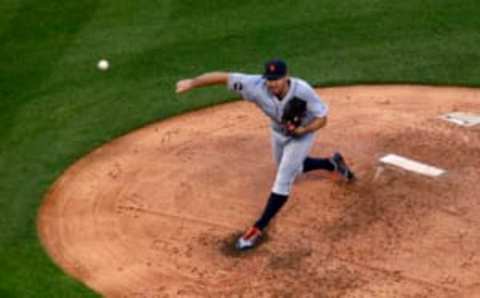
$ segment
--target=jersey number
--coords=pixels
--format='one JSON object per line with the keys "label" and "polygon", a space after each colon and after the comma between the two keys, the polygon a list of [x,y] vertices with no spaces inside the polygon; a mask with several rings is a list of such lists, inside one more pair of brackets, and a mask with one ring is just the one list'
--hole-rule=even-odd
{"label": "jersey number", "polygon": [[243,89],[243,85],[241,83],[237,82],[235,84],[234,82],[233,89],[236,91],[241,91]]}

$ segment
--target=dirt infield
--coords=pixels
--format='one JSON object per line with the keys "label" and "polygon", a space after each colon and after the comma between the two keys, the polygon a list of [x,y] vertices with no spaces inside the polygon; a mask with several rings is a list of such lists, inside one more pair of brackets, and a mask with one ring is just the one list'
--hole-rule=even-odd
{"label": "dirt infield", "polygon": [[[320,172],[313,172],[298,178],[290,199],[269,230],[267,238],[257,250],[240,254],[231,250],[232,240],[255,220],[262,210],[272,184],[274,172],[267,118],[253,105],[246,102],[230,103],[188,114],[148,126],[101,147],[71,166],[53,186],[46,196],[38,217],[39,234],[48,253],[65,271],[105,296],[114,297],[435,297],[480,297],[480,127],[466,128],[438,119],[439,114],[455,111],[480,113],[480,89],[402,86],[355,86],[351,87],[317,89],[330,108],[329,124],[319,133],[312,155],[326,156],[339,149],[360,178],[354,185],[345,185]],[[388,153],[396,153],[447,170],[447,175],[432,178],[389,167],[379,168],[378,158]]]}

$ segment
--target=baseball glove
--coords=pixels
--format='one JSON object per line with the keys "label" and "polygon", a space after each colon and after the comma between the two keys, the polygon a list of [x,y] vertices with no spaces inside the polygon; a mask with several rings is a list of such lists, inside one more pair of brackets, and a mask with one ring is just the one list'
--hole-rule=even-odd
{"label": "baseball glove", "polygon": [[303,118],[305,116],[307,108],[307,102],[297,97],[294,97],[287,103],[284,109],[282,117],[282,124],[287,135],[293,135],[296,128],[300,126]]}

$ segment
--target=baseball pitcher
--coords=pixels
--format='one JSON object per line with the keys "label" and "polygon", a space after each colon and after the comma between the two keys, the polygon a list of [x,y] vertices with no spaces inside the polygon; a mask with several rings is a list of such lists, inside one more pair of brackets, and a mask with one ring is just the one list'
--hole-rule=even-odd
{"label": "baseball pitcher", "polygon": [[177,83],[176,92],[183,93],[195,88],[218,84],[227,86],[246,100],[256,104],[271,120],[271,129],[273,156],[277,166],[277,171],[273,186],[264,211],[252,227],[247,230],[236,242],[236,249],[245,250],[255,247],[272,218],[278,213],[287,200],[296,177],[301,173],[319,169],[338,173],[347,182],[354,180],[354,174],[345,163],[344,159],[340,153],[335,153],[331,158],[315,158],[307,156],[315,140],[315,132],[326,125],[327,121],[328,108],[310,85],[301,79],[288,76],[286,63],[282,60],[274,59],[266,63],[263,75],[251,75],[239,73],[215,72],[206,73],[194,78],[181,80]]}

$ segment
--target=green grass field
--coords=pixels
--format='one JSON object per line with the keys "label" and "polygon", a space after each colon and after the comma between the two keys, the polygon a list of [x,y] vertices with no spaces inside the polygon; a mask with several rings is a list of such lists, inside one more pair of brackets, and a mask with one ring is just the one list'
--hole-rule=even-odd
{"label": "green grass field", "polygon": [[[52,263],[42,248],[37,235],[36,217],[43,195],[55,180],[68,166],[93,149],[117,137],[144,125],[190,110],[232,99],[232,95],[221,88],[199,90],[180,97],[174,94],[174,85],[178,79],[211,70],[232,70],[244,72],[260,72],[264,61],[272,57],[282,57],[288,61],[293,75],[300,76],[315,84],[334,85],[361,83],[402,83],[407,82],[427,84],[478,85],[480,81],[480,17],[480,3],[476,0],[418,0],[392,1],[383,0],[315,1],[237,1],[223,0],[202,1],[184,0],[95,1],[91,0],[64,1],[2,0],[0,7],[0,297],[85,297],[98,295],[66,275]],[[96,62],[104,57],[111,61],[111,69],[104,73],[96,69]]]}

